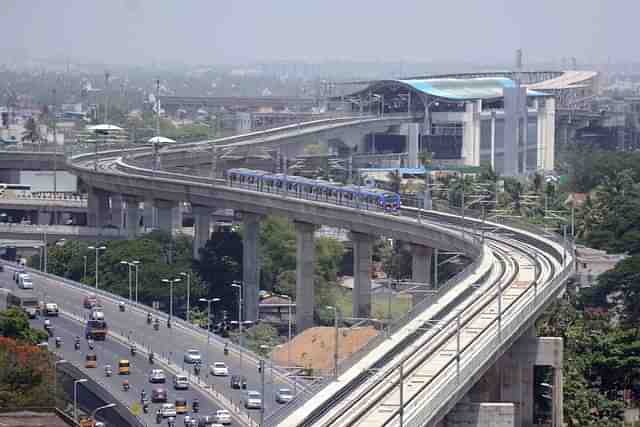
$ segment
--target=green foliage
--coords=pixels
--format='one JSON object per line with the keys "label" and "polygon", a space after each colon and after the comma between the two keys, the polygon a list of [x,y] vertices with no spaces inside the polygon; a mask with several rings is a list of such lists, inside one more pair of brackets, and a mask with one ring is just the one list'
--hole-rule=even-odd
{"label": "green foliage", "polygon": [[27,316],[23,310],[16,308],[10,308],[0,313],[0,336],[11,338],[34,345],[47,341],[47,333],[41,330],[32,329]]}
{"label": "green foliage", "polygon": [[[288,271],[295,271],[296,265],[296,240],[295,231],[286,218],[272,216],[268,216],[261,222],[260,233],[261,275],[261,287],[268,290],[275,290],[280,293],[284,293],[278,284],[280,275]],[[291,293],[285,293],[288,295],[294,295]]]}
{"label": "green foliage", "polygon": [[[120,263],[122,261],[140,261],[138,269],[138,294],[140,302],[150,305],[154,301],[159,301],[162,307],[169,307],[169,287],[161,280],[181,277],[180,272],[192,272],[192,252],[191,239],[184,236],[172,237],[165,233],[157,231],[133,240],[119,241],[112,241],[104,243],[107,249],[99,253],[99,287],[126,298],[129,296],[129,267]],[[50,247],[48,254],[48,272],[91,285],[95,285],[95,251],[88,249],[86,243],[75,241],[68,241],[63,245]],[[186,278],[182,277],[182,282],[174,285],[174,312],[180,314],[186,307]],[[191,274],[191,301],[195,301],[206,292],[198,274]],[[131,268],[132,289],[135,293],[135,268]],[[83,278],[85,261],[86,256],[87,275]],[[37,263],[37,257],[31,261]]]}
{"label": "green foliage", "polygon": [[260,323],[247,329],[243,332],[245,336],[244,339],[245,346],[261,356],[267,356],[270,351],[275,345],[279,344],[277,330],[273,327],[265,323]]}

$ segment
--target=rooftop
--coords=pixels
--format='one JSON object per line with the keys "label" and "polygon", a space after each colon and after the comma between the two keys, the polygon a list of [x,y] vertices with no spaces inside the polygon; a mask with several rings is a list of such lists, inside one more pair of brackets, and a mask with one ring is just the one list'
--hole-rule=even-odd
{"label": "rooftop", "polygon": [[551,79],[529,85],[528,84],[528,89],[544,91],[547,90],[559,90],[581,88],[590,86],[590,82],[588,82],[599,74],[595,71],[566,71],[561,76]]}

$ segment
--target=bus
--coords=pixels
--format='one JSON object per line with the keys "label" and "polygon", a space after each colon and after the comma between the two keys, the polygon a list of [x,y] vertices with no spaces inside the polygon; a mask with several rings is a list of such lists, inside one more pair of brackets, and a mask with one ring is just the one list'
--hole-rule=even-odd
{"label": "bus", "polygon": [[35,318],[37,314],[39,307],[39,302],[36,296],[35,296],[30,292],[14,291],[7,294],[7,307],[18,307],[24,310],[27,315],[31,318]]}
{"label": "bus", "polygon": [[89,319],[86,324],[85,335],[87,339],[92,339],[97,341],[106,339],[107,331],[107,325],[106,321],[102,320]]}
{"label": "bus", "polygon": [[0,183],[0,198],[10,198],[27,197],[31,195],[31,185],[25,184],[18,184]]}

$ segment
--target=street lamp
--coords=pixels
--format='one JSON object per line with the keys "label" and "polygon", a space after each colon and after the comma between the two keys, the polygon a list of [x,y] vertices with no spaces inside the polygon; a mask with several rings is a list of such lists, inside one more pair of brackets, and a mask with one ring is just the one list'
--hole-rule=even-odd
{"label": "street lamp", "polygon": [[94,250],[95,252],[95,288],[98,289],[99,287],[99,252],[108,249],[104,246],[99,246],[95,245],[97,246],[88,246],[89,251],[90,250]]}
{"label": "street lamp", "polygon": [[288,300],[288,334],[287,357],[287,365],[289,368],[292,366],[291,361],[291,351],[292,329],[292,298],[287,295],[277,295],[281,297]]}
{"label": "street lamp", "polygon": [[[259,361],[260,370],[261,378],[261,394],[260,417],[260,426],[264,426],[264,419],[265,397],[265,362],[264,357],[261,357]],[[266,351],[270,348],[268,345],[262,344],[259,349]]]}
{"label": "street lamp", "polygon": [[55,361],[54,364],[54,370],[53,374],[54,378],[54,389],[53,394],[54,402],[54,406],[56,405],[57,397],[57,365],[63,363],[69,363],[64,359],[60,359],[62,360]]}
{"label": "street lamp", "polygon": [[167,327],[170,328],[171,326],[171,322],[173,315],[173,287],[174,283],[178,283],[182,280],[179,278],[175,278],[173,279],[162,279],[162,282],[170,285],[170,304],[169,317],[167,323]]}
{"label": "street lamp", "polygon": [[337,382],[338,374],[338,370],[339,352],[338,348],[339,342],[339,311],[337,307],[331,306],[326,306],[326,308],[334,312],[334,317],[335,339],[334,362],[334,376]]}
{"label": "street lamp", "polygon": [[187,305],[186,318],[187,322],[190,322],[190,291],[191,273],[187,272],[181,272],[180,275],[182,276],[186,276],[187,278],[187,293],[186,297],[187,301]]}
{"label": "street lamp", "polygon": [[74,421],[77,421],[78,417],[77,410],[77,385],[80,383],[84,383],[88,381],[88,379],[84,378],[82,379],[74,380],[74,405],[73,407]]}
{"label": "street lamp", "polygon": [[84,262],[83,279],[86,278],[87,274],[87,257],[85,254],[83,257]]}
{"label": "street lamp", "polygon": [[104,409],[115,407],[117,405],[114,403],[110,403],[105,405],[104,405],[95,409],[91,414],[91,419],[95,421],[95,417],[97,413],[98,412]]}
{"label": "street lamp", "polygon": [[202,302],[206,302],[208,306],[207,329],[207,363],[209,363],[210,344],[211,324],[211,304],[215,302],[219,302],[221,299],[216,297],[208,299],[204,298],[200,298],[199,301]]}
{"label": "street lamp", "polygon": [[140,261],[130,261],[122,260],[119,264],[128,265],[129,269],[129,299],[131,303],[133,301],[132,284],[132,272],[131,268],[135,266],[136,272],[135,276],[136,280],[135,293],[135,298],[136,304],[138,301],[138,266],[140,263]]}
{"label": "street lamp", "polygon": [[131,269],[132,265],[130,262],[122,260],[121,262],[120,260],[120,264],[127,265],[128,267],[128,275],[129,293],[129,301],[132,302],[132,271]]}
{"label": "street lamp", "polygon": [[236,281],[231,282],[231,286],[238,289],[238,322],[240,338],[240,369],[242,369],[243,340],[242,327],[242,313],[243,301],[242,282]]}

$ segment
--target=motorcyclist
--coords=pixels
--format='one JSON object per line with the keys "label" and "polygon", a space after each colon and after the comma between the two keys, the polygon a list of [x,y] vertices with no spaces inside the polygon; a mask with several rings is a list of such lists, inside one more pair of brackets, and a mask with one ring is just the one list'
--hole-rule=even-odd
{"label": "motorcyclist", "polygon": [[75,337],[74,346],[76,350],[79,350],[80,346],[80,337],[78,336]]}
{"label": "motorcyclist", "polygon": [[137,350],[135,344],[132,344],[130,348],[131,355],[134,356],[135,356]]}
{"label": "motorcyclist", "polygon": [[226,357],[229,353],[228,343],[225,343],[224,350],[224,354]]}
{"label": "motorcyclist", "polygon": [[168,427],[175,427],[175,417],[169,417],[168,420]]}
{"label": "motorcyclist", "polygon": [[162,418],[162,414],[160,409],[157,409],[156,414],[156,423],[159,424],[161,423]]}
{"label": "motorcyclist", "polygon": [[154,329],[157,330],[159,329],[159,320],[157,317],[154,321]]}
{"label": "motorcyclist", "polygon": [[152,323],[152,316],[150,312],[147,315],[147,323],[150,324]]}
{"label": "motorcyclist", "polygon": [[194,414],[195,412],[196,414],[199,410],[199,400],[196,398],[194,398],[192,404]]}
{"label": "motorcyclist", "polygon": [[130,387],[129,382],[129,381],[125,379],[124,381],[123,379],[122,386],[124,391],[128,391]]}
{"label": "motorcyclist", "polygon": [[87,342],[89,349],[93,350],[94,348],[94,340],[92,338],[88,338],[87,341]]}
{"label": "motorcyclist", "polygon": [[119,308],[121,312],[124,312],[125,310],[125,303],[121,301],[120,303],[119,301]]}
{"label": "motorcyclist", "polygon": [[62,341],[60,337],[56,337],[55,340],[55,344],[57,348],[61,348],[60,347],[62,343]]}
{"label": "motorcyclist", "polygon": [[153,364],[154,362],[154,354],[153,352],[149,352],[149,354],[148,359],[150,364]]}
{"label": "motorcyclist", "polygon": [[141,403],[145,404],[144,403],[146,400],[146,391],[143,389],[142,388],[141,395]]}
{"label": "motorcyclist", "polygon": [[44,328],[47,329],[51,327],[51,323],[50,319],[45,319],[44,322]]}
{"label": "motorcyclist", "polygon": [[112,375],[112,369],[110,365],[106,365],[104,369],[105,369],[105,376],[107,376],[108,377]]}

